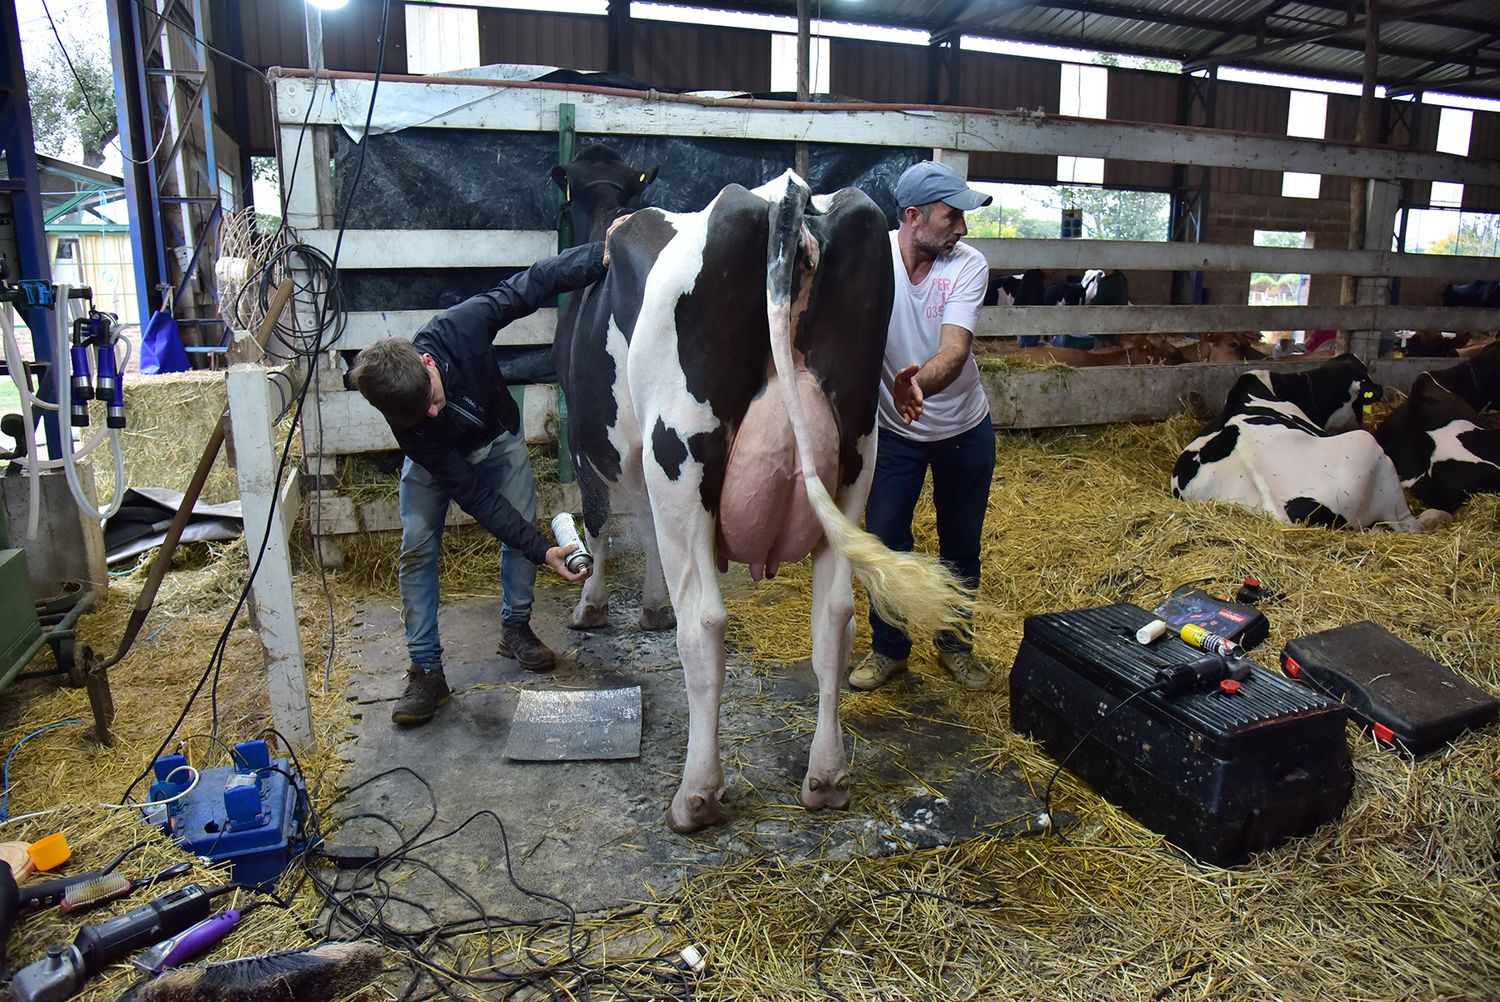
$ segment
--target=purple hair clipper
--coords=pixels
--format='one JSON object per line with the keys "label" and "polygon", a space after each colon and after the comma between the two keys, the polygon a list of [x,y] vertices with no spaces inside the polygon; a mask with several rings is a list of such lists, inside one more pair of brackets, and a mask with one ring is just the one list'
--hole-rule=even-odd
{"label": "purple hair clipper", "polygon": [[134,965],[143,972],[155,975],[193,959],[216,944],[229,934],[241,918],[240,911],[229,909],[212,916],[192,926],[184,931],[149,948],[133,961]]}

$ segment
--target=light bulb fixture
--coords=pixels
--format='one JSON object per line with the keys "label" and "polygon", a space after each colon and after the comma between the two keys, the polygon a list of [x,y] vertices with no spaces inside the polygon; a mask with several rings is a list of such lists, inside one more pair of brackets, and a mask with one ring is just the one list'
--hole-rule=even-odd
{"label": "light bulb fixture", "polygon": [[307,0],[312,6],[324,10],[335,10],[347,6],[348,0]]}

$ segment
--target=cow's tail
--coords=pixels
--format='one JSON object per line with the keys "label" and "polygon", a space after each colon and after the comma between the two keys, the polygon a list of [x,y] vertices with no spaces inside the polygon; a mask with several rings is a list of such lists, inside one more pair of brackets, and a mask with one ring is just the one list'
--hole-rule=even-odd
{"label": "cow's tail", "polygon": [[[807,188],[790,171],[785,194],[771,209],[767,278],[767,305],[771,349],[781,391],[791,422],[805,488],[812,508],[831,547],[851,561],[854,572],[866,589],[872,605],[882,618],[913,636],[948,631],[968,637],[974,596],[952,572],[932,556],[891,550],[872,534],[859,527],[842,512],[817,473],[814,452],[792,356],[794,301],[798,263],[810,276],[818,267],[819,246],[803,225]],[[804,281],[804,296],[812,283]]]}

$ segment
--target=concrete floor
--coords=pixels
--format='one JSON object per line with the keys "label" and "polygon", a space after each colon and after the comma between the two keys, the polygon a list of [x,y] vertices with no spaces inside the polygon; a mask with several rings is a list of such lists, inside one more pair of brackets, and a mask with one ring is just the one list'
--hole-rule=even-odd
{"label": "concrete floor", "polygon": [[[390,703],[400,692],[407,663],[396,601],[368,603],[360,610],[352,659],[359,667],[349,688],[358,718],[342,751],[353,763],[347,786],[396,766],[406,766],[431,783],[439,817],[427,836],[446,833],[478,810],[491,809],[505,824],[515,878],[525,887],[561,897],[581,913],[672,895],[695,867],[769,855],[787,861],[875,856],[958,842],[982,833],[1021,829],[1038,808],[1036,799],[1009,774],[980,773],[970,765],[979,749],[973,730],[960,726],[946,704],[959,690],[913,677],[906,685],[912,716],[861,720],[844,734],[856,786],[848,811],[811,814],[796,804],[814,720],[816,694],[811,665],[756,667],[730,650],[721,719],[722,749],[729,788],[725,822],[691,838],[673,834],[662,815],[677,785],[686,744],[687,711],[673,633],[645,634],[635,626],[638,606],[628,568],[622,590],[616,589],[607,630],[584,634],[563,626],[577,592],[564,586],[539,588],[532,626],[561,657],[554,674],[533,676],[498,654],[499,600],[468,600],[443,606],[441,618],[447,675],[454,699],[425,727],[401,730],[389,722]],[[633,760],[544,763],[508,761],[502,756],[520,690],[529,688],[599,689],[629,685],[642,686],[642,754]],[[556,905],[528,898],[509,884],[498,826],[486,818],[421,854],[476,896],[491,913],[522,919],[557,914]],[[415,779],[399,773],[356,792],[339,806],[339,817],[373,811],[396,822],[408,836],[428,816],[430,799]],[[419,874],[405,892],[448,918],[472,912],[473,907]],[[371,820],[351,821],[334,841],[394,845],[391,828]]]}

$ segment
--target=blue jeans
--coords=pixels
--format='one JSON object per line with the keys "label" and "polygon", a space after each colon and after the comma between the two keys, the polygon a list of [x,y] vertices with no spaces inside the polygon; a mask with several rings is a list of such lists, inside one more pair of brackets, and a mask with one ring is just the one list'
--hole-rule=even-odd
{"label": "blue jeans", "polygon": [[[442,667],[442,651],[438,629],[440,544],[450,498],[423,467],[407,459],[403,464],[398,491],[402,538],[398,577],[402,601],[406,643],[411,661],[428,670]],[[534,521],[537,503],[535,482],[524,440],[518,435],[506,433],[466,458],[482,480],[494,491],[505,498],[529,521]],[[503,624],[522,625],[530,620],[537,566],[507,545],[502,545],[500,564]]]}
{"label": "blue jeans", "polygon": [[[978,588],[980,572],[980,545],[995,463],[996,434],[988,416],[973,428],[943,441],[919,442],[880,428],[876,467],[865,515],[866,527],[892,550],[909,551],[913,549],[912,520],[929,466],[932,472],[940,558],[971,588]],[[882,619],[871,609],[872,650],[894,660],[908,657],[913,643],[906,634]],[[933,638],[938,649],[950,652],[966,651],[972,646],[949,632]]]}

